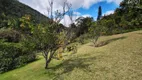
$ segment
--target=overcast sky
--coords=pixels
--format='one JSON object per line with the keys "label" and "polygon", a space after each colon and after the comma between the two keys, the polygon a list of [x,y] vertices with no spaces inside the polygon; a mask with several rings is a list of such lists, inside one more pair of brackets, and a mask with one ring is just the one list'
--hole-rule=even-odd
{"label": "overcast sky", "polygon": [[[94,18],[94,20],[96,19],[98,11],[98,7],[101,6],[102,6],[102,11],[104,16],[104,14],[107,15],[112,14],[117,7],[119,7],[119,5],[122,0],[68,0],[68,2],[72,4],[72,7],[74,11],[75,16],[74,14],[73,18],[75,19],[79,17],[80,16],[87,17],[89,16]],[[21,2],[33,8],[34,9],[35,9],[41,13],[47,16],[48,16],[47,13],[47,7],[49,6],[48,1],[49,0],[18,0]],[[54,0],[54,11],[57,10],[61,10],[62,8],[63,2],[66,0]],[[67,26],[68,26],[68,25],[70,22],[69,16],[67,15],[65,15],[64,19],[60,22],[62,23]]]}

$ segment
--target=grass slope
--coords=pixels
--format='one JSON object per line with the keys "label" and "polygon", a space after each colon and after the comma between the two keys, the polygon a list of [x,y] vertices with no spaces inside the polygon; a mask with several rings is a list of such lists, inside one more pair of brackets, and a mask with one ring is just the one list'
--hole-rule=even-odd
{"label": "grass slope", "polygon": [[98,43],[100,43],[103,41],[108,41],[107,45],[106,45],[99,47],[91,47],[92,43],[88,43],[84,45],[80,46],[77,53],[73,55],[69,55],[64,58],[67,58],[63,61],[61,61],[53,60],[50,65],[51,69],[47,70],[44,69],[44,59],[42,58],[21,68],[13,70],[3,74],[0,74],[0,80],[142,80],[142,31],[137,31],[133,32],[109,36],[102,36],[99,41]]}

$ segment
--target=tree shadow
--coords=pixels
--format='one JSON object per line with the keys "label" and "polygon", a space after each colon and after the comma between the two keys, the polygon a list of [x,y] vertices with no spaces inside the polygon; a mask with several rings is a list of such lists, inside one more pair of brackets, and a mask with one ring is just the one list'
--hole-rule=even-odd
{"label": "tree shadow", "polygon": [[121,39],[125,39],[127,37],[117,37],[119,38],[114,38],[109,40],[103,41],[102,41],[98,43],[94,46],[95,45],[91,45],[89,46],[97,47],[101,47],[106,45],[110,43]]}
{"label": "tree shadow", "polygon": [[91,65],[92,64],[92,60],[96,60],[96,57],[90,57],[92,58],[88,57],[84,57],[84,58],[80,56],[81,57],[76,57],[66,60],[61,64],[60,64],[55,67],[53,67],[49,68],[55,71],[57,71],[59,69],[64,69],[60,72],[56,74],[60,75],[72,72],[75,68],[77,68],[82,70],[86,72],[86,71],[90,71],[88,72],[92,71],[88,68],[90,64]]}
{"label": "tree shadow", "polygon": [[142,35],[142,33],[138,33],[136,34]]}

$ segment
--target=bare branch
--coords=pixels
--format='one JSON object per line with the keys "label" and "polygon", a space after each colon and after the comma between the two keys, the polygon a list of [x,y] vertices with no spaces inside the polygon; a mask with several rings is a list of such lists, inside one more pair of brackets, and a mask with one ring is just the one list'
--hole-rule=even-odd
{"label": "bare branch", "polygon": [[[48,14],[48,16],[50,12],[50,17],[53,22],[54,19],[56,23],[58,23],[64,18],[65,14],[69,13],[70,9],[71,10],[71,6],[73,5],[69,4],[67,0],[64,1],[62,8],[63,10],[62,11],[64,12],[59,12],[58,9],[55,13],[55,16],[53,20],[53,7],[54,1],[52,0],[48,0],[49,6],[49,8],[47,8]],[[70,15],[71,17],[72,15],[71,16],[72,12],[71,11]],[[72,17],[71,20],[72,22]]]}
{"label": "bare branch", "polygon": [[50,8],[48,7],[47,6],[48,17],[50,13]]}
{"label": "bare branch", "polygon": [[43,57],[46,58],[46,56],[44,52],[42,52]]}
{"label": "bare branch", "polygon": [[[63,18],[65,16],[65,14],[69,13],[70,10],[72,5],[67,2],[67,0],[64,3],[63,5],[63,11],[62,14],[60,14],[60,16],[58,16],[59,19],[56,22],[59,23]],[[66,8],[67,5],[67,8]],[[67,10],[66,9],[67,9]]]}
{"label": "bare branch", "polygon": [[50,17],[53,22],[53,0],[49,0],[51,1],[48,0],[49,5],[50,7]]}

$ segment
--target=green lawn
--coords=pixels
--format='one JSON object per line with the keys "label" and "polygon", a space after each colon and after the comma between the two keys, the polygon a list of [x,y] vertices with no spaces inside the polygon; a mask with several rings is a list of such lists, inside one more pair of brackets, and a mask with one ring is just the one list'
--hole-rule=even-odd
{"label": "green lawn", "polygon": [[80,46],[77,53],[72,55],[67,55],[67,52],[65,58],[63,61],[53,60],[50,65],[51,69],[45,70],[44,67],[44,62],[45,64],[43,57],[38,60],[25,66],[15,70],[7,72],[3,74],[0,74],[0,80],[142,80],[142,31],[137,31],[133,32],[109,36],[102,36],[99,40],[98,44],[102,42],[102,41],[109,42],[105,45],[100,47],[93,47],[91,42],[84,45]]}

